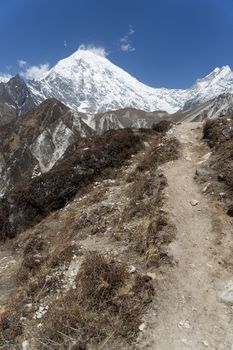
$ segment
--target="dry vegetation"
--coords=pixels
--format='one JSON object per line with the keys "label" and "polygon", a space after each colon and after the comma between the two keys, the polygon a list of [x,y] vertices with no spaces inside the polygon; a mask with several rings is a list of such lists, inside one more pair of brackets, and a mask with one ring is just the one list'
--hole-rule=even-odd
{"label": "dry vegetation", "polygon": [[[149,278],[146,278],[138,274],[130,274],[127,269],[126,265],[117,262],[113,260],[108,260],[97,252],[89,252],[85,258],[77,275],[76,280],[76,288],[71,290],[60,300],[54,303],[46,316],[43,328],[39,336],[39,349],[59,349],[87,349],[87,345],[94,349],[108,340],[108,348],[114,343],[114,339],[119,338],[126,339],[129,343],[137,333],[140,320],[146,305],[151,301],[154,291]],[[110,339],[109,335],[115,336]]]}
{"label": "dry vegetation", "polygon": [[219,198],[219,193],[222,193],[221,200],[227,204],[228,208],[228,213],[230,216],[233,215],[233,159],[233,122],[232,117],[223,117],[213,120],[207,120],[204,126],[203,131],[203,138],[206,139],[211,149],[212,153],[210,162],[210,166],[214,174],[211,179],[212,184],[211,189]]}
{"label": "dry vegetation", "polygon": [[131,130],[124,129],[106,132],[104,136],[99,137],[89,140],[87,139],[82,146],[78,145],[74,151],[74,146],[67,150],[64,159],[49,172],[31,180],[28,184],[15,188],[7,193],[0,203],[0,232],[1,238],[8,237],[13,237],[17,234],[40,221],[50,213],[63,207],[77,194],[77,192],[100,177],[104,178],[107,170],[118,168],[124,164],[127,159],[134,153],[138,152],[142,147],[142,141],[150,131],[146,131],[136,134]]}
{"label": "dry vegetation", "polygon": [[[25,226],[15,227],[21,234],[12,239],[12,245],[17,252],[22,254],[22,261],[18,272],[19,285],[17,293],[2,315],[0,321],[0,343],[3,349],[21,349],[23,340],[30,341],[30,350],[63,349],[75,350],[98,349],[136,349],[135,343],[143,317],[156,291],[156,281],[147,275],[148,271],[156,272],[162,264],[172,263],[166,247],[174,237],[174,228],[163,209],[163,191],[166,182],[159,165],[177,158],[179,145],[176,140],[165,136],[165,130],[155,131],[138,130],[133,132],[126,130],[117,130],[95,140],[94,148],[98,144],[100,154],[93,148],[94,157],[90,150],[92,146],[91,142],[87,151],[80,150],[74,157],[69,149],[67,164],[65,159],[52,172],[35,180],[24,189],[16,190],[16,200],[26,199],[29,190],[33,192],[34,199],[42,187],[45,197],[39,196],[37,203],[33,208],[37,210],[38,203],[48,205],[44,215],[40,213],[36,220],[27,218],[29,230],[23,231]],[[73,180],[72,169],[77,168],[76,155],[81,156],[82,169],[86,169],[82,176],[76,174],[77,179]],[[72,196],[69,192],[65,178],[70,186],[72,184]],[[37,317],[39,308],[42,308],[42,317]],[[131,265],[137,266],[132,272]],[[49,188],[55,178],[55,184]],[[31,199],[28,204],[31,211]],[[26,207],[23,217],[28,212]],[[55,208],[60,210],[51,213]],[[93,163],[97,168],[96,172]]]}
{"label": "dry vegetation", "polygon": [[128,191],[130,198],[129,204],[125,211],[124,216],[124,221],[131,221],[135,218],[142,218],[142,225],[134,233],[131,238],[135,243],[135,248],[145,259],[147,266],[159,266],[162,260],[167,262],[171,261],[166,252],[166,246],[174,237],[174,228],[169,220],[168,215],[161,210],[163,203],[163,190],[166,185],[166,180],[158,167],[162,164],[177,159],[179,154],[179,145],[176,139],[163,138],[155,140],[139,162],[134,172],[129,175],[128,181],[132,181],[129,186]]}

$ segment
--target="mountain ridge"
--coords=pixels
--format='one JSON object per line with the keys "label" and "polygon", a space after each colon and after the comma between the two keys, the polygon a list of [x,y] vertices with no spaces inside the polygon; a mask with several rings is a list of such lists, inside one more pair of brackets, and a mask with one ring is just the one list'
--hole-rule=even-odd
{"label": "mountain ridge", "polygon": [[148,86],[139,81],[128,73],[109,61],[106,57],[99,56],[87,50],[78,50],[70,56],[61,60],[39,79],[27,83],[32,95],[37,104],[48,98],[52,97],[56,98],[71,108],[83,113],[99,113],[111,110],[116,110],[128,107],[143,110],[149,112],[163,110],[171,114],[183,109],[188,109],[197,105],[208,101],[224,93],[233,93],[233,73],[228,65],[221,68],[217,68],[205,77],[198,79],[189,89],[178,89],[156,88]]}
{"label": "mountain ridge", "polygon": [[[49,98],[55,98],[70,108],[78,112],[96,114],[116,111],[121,109],[130,108],[147,112],[164,111],[172,115],[179,112],[194,109],[222,95],[233,94],[233,73],[230,67],[227,65],[220,68],[216,68],[206,76],[199,79],[188,89],[179,89],[153,88],[142,83],[119,67],[112,63],[105,57],[99,56],[90,51],[79,49],[70,56],[61,60],[47,72],[42,75],[40,79],[25,82],[18,74],[7,82],[0,82],[0,102],[5,103],[15,108],[18,116],[31,110],[45,100]],[[19,87],[21,87],[22,92],[19,93]],[[17,98],[20,98],[20,103],[17,102]]]}

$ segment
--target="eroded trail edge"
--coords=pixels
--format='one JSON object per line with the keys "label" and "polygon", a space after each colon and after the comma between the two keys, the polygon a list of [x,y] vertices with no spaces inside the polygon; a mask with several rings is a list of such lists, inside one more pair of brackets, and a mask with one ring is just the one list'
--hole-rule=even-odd
{"label": "eroded trail edge", "polygon": [[[223,303],[218,299],[218,293],[226,282],[233,277],[220,264],[221,247],[216,245],[217,237],[219,228],[222,232],[232,229],[229,220],[214,203],[202,191],[204,185],[198,184],[194,177],[197,164],[208,152],[208,148],[202,140],[202,126],[198,123],[184,123],[173,127],[171,132],[181,143],[181,154],[178,160],[165,164],[162,168],[163,172],[167,179],[168,183],[166,190],[166,202],[164,208],[168,213],[176,227],[177,231],[176,239],[170,245],[169,249],[174,261],[174,266],[161,270],[158,282],[157,298],[154,309],[149,313],[145,319],[147,326],[143,334],[140,349],[162,350],[205,349],[232,349],[233,340],[232,311],[231,305]],[[216,230],[214,223],[217,217],[219,224]]]}

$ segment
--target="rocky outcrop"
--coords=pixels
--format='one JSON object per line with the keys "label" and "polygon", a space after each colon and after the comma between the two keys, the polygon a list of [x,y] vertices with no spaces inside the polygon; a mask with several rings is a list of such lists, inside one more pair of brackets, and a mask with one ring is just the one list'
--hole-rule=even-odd
{"label": "rocky outcrop", "polygon": [[16,119],[17,115],[16,113],[16,109],[13,107],[8,105],[8,104],[0,102],[0,126],[2,126],[10,122],[15,119]]}
{"label": "rocky outcrop", "polygon": [[26,115],[13,121],[0,130],[0,194],[3,195],[5,191],[15,185],[24,183],[30,179],[50,170],[63,155],[68,147],[84,137],[87,137],[93,134],[93,130],[86,125],[77,113],[72,111],[67,107],[55,99],[50,99],[43,103],[34,110]]}
{"label": "rocky outcrop", "polygon": [[16,75],[16,76],[12,78],[7,82],[6,83],[0,82],[0,102],[8,105],[15,109],[17,117],[18,116],[20,116],[30,111],[36,106],[33,99],[31,95],[31,93],[23,79],[18,75]]}
{"label": "rocky outcrop", "polygon": [[95,130],[97,134],[101,134],[106,131],[111,129],[134,128],[151,128],[153,124],[154,124],[164,119],[168,119],[168,113],[162,111],[154,112],[148,112],[131,108],[122,109],[115,111],[111,111],[103,113],[92,114],[88,114],[80,113],[82,120],[94,130]]}

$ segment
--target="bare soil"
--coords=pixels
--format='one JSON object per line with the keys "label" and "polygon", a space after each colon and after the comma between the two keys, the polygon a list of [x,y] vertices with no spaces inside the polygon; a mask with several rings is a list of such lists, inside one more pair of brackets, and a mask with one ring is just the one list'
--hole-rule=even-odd
{"label": "bare soil", "polygon": [[[161,271],[158,283],[159,289],[154,306],[145,318],[146,328],[139,340],[138,349],[165,350],[201,349],[230,350],[233,343],[232,310],[231,306],[221,303],[217,297],[219,289],[224,283],[232,277],[232,268],[227,268],[221,262],[226,253],[226,246],[232,234],[232,225],[229,218],[223,213],[222,208],[200,191],[204,187],[197,183],[194,178],[197,163],[209,150],[207,146],[202,140],[202,125],[198,123],[191,124],[185,123],[173,127],[173,134],[182,144],[182,153],[179,159],[161,166],[169,184],[166,189],[167,199],[164,209],[168,212],[177,230],[176,240],[170,244],[170,253],[174,257],[175,266]],[[219,236],[221,236],[221,241],[219,244]]]}

